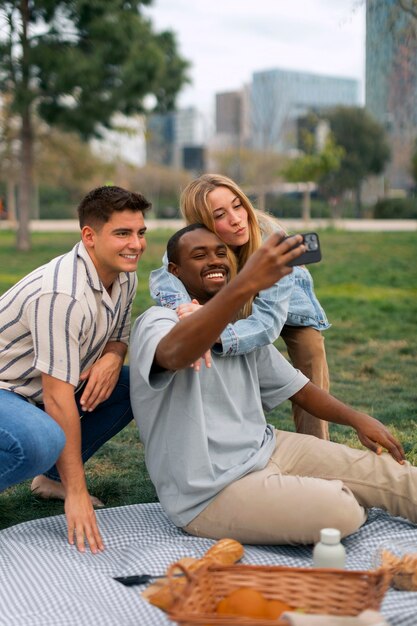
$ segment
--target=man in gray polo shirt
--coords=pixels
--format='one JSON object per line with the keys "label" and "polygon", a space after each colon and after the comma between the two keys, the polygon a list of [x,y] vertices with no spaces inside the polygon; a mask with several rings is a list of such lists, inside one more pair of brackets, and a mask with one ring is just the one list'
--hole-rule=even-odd
{"label": "man in gray polo shirt", "polygon": [[81,202],[78,209],[82,240],[69,252],[30,273],[0,298],[0,490],[34,476],[31,489],[42,497],[57,497],[65,500],[69,542],[84,552],[86,539],[93,553],[104,548],[98,528],[91,498],[87,492],[83,463],[104,443],[131,421],[128,369],[123,365],[129,339],[131,308],[137,285],[136,266],[146,247],[144,215],[151,205],[143,196],[115,186],[95,188]]}
{"label": "man in gray polo shirt", "polygon": [[[417,522],[417,469],[405,462],[401,445],[379,421],[347,406],[314,385],[302,374],[291,366],[273,346],[263,347],[243,356],[220,356],[215,349],[216,340],[251,295],[269,286],[291,271],[286,264],[304,249],[290,249],[300,236],[279,243],[279,235],[274,234],[252,255],[238,275],[229,282],[231,268],[225,244],[213,233],[194,223],[175,234],[168,243],[169,270],[183,282],[191,297],[201,304],[195,312],[179,321],[173,310],[155,306],[139,317],[132,331],[130,354],[131,404],[145,449],[147,467],[161,503],[172,522],[191,534],[212,538],[231,537],[246,543],[310,543],[318,540],[320,528],[328,526],[339,528],[343,537],[353,532],[366,520],[366,507],[377,506]],[[264,413],[289,398],[319,418],[355,428],[361,442],[372,451],[359,450],[306,435],[278,431],[266,422]],[[213,347],[211,366],[197,372],[190,367],[209,347]],[[390,453],[381,454],[383,447]]]}

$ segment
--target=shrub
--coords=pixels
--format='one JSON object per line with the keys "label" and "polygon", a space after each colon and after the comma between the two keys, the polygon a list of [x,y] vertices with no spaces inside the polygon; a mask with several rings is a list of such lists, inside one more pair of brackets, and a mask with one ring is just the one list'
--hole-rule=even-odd
{"label": "shrub", "polygon": [[377,201],[374,207],[374,218],[383,219],[417,219],[417,198],[385,198]]}
{"label": "shrub", "polygon": [[70,192],[65,189],[56,187],[56,188],[41,186],[39,190],[39,197],[40,215],[41,219],[76,219],[76,208],[77,204],[72,197]]}

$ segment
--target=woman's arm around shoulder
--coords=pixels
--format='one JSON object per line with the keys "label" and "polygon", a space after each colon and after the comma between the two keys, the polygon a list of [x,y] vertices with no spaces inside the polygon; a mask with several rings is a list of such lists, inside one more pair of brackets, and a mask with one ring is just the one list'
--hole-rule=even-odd
{"label": "woman's arm around shoulder", "polygon": [[287,319],[289,304],[294,285],[294,276],[293,272],[280,280],[268,289],[261,291],[253,302],[251,316],[228,325],[221,335],[221,344],[216,345],[215,351],[224,356],[236,356],[250,352],[257,348],[273,343],[279,336]]}
{"label": "woman's arm around shoulder", "polygon": [[149,281],[149,287],[151,296],[157,305],[166,307],[175,310],[181,304],[191,302],[191,299],[186,290],[182,282],[175,276],[168,271],[164,265],[157,270],[153,270],[150,274]]}

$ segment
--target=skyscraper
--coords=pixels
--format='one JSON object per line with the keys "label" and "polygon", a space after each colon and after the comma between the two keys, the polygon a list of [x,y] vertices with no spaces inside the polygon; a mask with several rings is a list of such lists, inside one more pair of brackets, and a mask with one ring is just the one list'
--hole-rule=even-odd
{"label": "skyscraper", "polygon": [[320,112],[330,107],[338,105],[354,106],[359,104],[359,82],[354,79],[278,69],[266,70],[253,73],[251,108],[253,146],[258,149],[264,149],[276,150],[284,152],[297,147],[297,134],[296,123],[298,118],[304,116],[310,111]]}
{"label": "skyscraper", "polygon": [[156,163],[162,165],[171,166],[174,161],[175,115],[174,111],[163,114],[153,114],[149,116],[147,120],[146,143],[146,159],[148,163]]}
{"label": "skyscraper", "polygon": [[235,137],[239,136],[241,131],[242,101],[242,92],[238,91],[234,91],[230,92],[216,93],[216,134],[226,134]]}
{"label": "skyscraper", "polygon": [[367,0],[366,5],[366,108],[384,127],[387,132],[391,150],[391,161],[387,168],[386,178],[389,188],[408,189],[413,185],[410,173],[410,163],[417,134],[417,20],[402,9],[395,0]]}
{"label": "skyscraper", "polygon": [[[205,154],[203,147],[204,139],[204,127],[202,115],[193,106],[164,114],[154,114],[149,116],[146,137],[147,161],[163,165],[200,171]],[[195,162],[195,167],[191,166]]]}

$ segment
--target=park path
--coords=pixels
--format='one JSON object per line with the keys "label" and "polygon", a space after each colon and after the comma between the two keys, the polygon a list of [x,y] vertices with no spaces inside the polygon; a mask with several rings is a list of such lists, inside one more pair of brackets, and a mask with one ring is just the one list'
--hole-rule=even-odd
{"label": "park path", "polygon": [[[417,231],[417,220],[369,220],[363,219],[359,220],[349,219],[332,220],[330,219],[313,219],[307,222],[300,219],[281,219],[280,222],[287,231],[292,232],[330,228],[334,228],[339,230],[372,232],[381,231]],[[79,231],[79,225],[77,220],[31,220],[30,225],[30,229],[35,232],[75,232]],[[172,230],[177,230],[186,224],[182,219],[166,219],[162,220],[154,219],[146,219],[146,224],[149,230],[153,230],[159,228],[166,228]],[[14,227],[10,221],[5,220],[0,222],[0,230],[8,230]]]}

